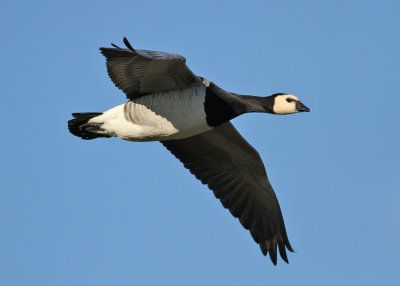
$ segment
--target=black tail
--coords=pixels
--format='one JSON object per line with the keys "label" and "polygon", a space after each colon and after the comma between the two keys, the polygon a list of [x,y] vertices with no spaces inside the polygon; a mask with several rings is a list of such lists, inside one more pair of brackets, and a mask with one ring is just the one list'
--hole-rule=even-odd
{"label": "black tail", "polygon": [[94,139],[100,137],[109,137],[111,136],[95,133],[96,130],[101,130],[101,124],[95,123],[87,123],[90,119],[100,115],[102,115],[102,113],[74,113],[71,115],[75,118],[68,121],[68,128],[70,132],[74,135],[83,138],[81,139],[89,140]]}

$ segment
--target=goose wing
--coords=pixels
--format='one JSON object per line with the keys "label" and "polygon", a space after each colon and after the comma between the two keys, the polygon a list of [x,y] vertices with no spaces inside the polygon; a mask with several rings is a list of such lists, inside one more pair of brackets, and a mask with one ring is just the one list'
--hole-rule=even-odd
{"label": "goose wing", "polygon": [[201,84],[201,79],[192,73],[190,69],[185,65],[186,60],[183,56],[161,52],[145,50],[134,50],[128,41],[125,37],[124,42],[128,49],[123,49],[113,44],[114,48],[100,48],[101,53],[106,57],[107,63],[107,70],[110,77],[116,86],[125,92],[127,98],[132,99],[151,93],[169,90],[182,89]]}
{"label": "goose wing", "polygon": [[163,141],[162,144],[179,159],[189,171],[210,188],[225,208],[229,209],[232,215],[238,218],[241,224],[250,231],[251,235],[259,245],[263,254],[269,253],[272,263],[277,264],[277,246],[283,260],[287,261],[286,249],[293,251],[287,236],[282,215],[278,201],[268,178],[262,161],[258,153],[239,133],[229,121],[209,131],[186,139]]}

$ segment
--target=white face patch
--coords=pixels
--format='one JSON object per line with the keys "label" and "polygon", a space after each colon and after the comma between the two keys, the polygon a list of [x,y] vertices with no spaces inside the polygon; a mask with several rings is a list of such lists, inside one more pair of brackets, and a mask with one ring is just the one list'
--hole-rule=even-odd
{"label": "white face patch", "polygon": [[275,97],[273,108],[274,113],[279,114],[289,114],[298,112],[296,108],[296,102],[300,100],[296,97],[297,96],[286,94],[282,94],[284,95],[279,95]]}

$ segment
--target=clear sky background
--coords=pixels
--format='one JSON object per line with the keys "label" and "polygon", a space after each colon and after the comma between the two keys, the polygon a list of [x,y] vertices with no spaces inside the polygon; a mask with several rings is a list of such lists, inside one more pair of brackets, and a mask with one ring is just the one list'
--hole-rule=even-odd
{"label": "clear sky background", "polygon": [[[399,131],[400,81],[400,1],[390,1],[204,1],[6,1],[0,2],[0,92],[1,98],[0,187],[0,285],[284,285],[400,285],[400,135]],[[233,120],[234,125],[260,153],[281,205],[290,241],[297,253],[289,253],[290,265],[280,259],[276,268],[261,252],[250,236],[205,186],[198,181],[159,143],[133,143],[113,138],[84,141],[70,134],[66,126],[72,112],[102,111],[125,102],[124,94],[113,85],[106,72],[105,60],[98,50],[99,46],[121,45],[125,35],[135,48],[165,51],[184,55],[192,71],[213,81],[228,91],[263,96],[278,92],[294,93],[310,108],[312,112],[285,116],[262,114],[248,114]]]}

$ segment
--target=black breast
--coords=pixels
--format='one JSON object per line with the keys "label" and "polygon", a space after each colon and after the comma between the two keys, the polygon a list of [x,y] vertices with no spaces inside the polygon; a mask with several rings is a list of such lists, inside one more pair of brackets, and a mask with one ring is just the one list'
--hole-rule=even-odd
{"label": "black breast", "polygon": [[219,90],[214,90],[212,82],[209,87],[206,88],[206,93],[204,105],[206,115],[206,119],[208,126],[215,127],[232,119],[238,115],[235,111],[231,104],[227,103],[231,101],[230,99],[231,95],[227,92],[223,93]]}

